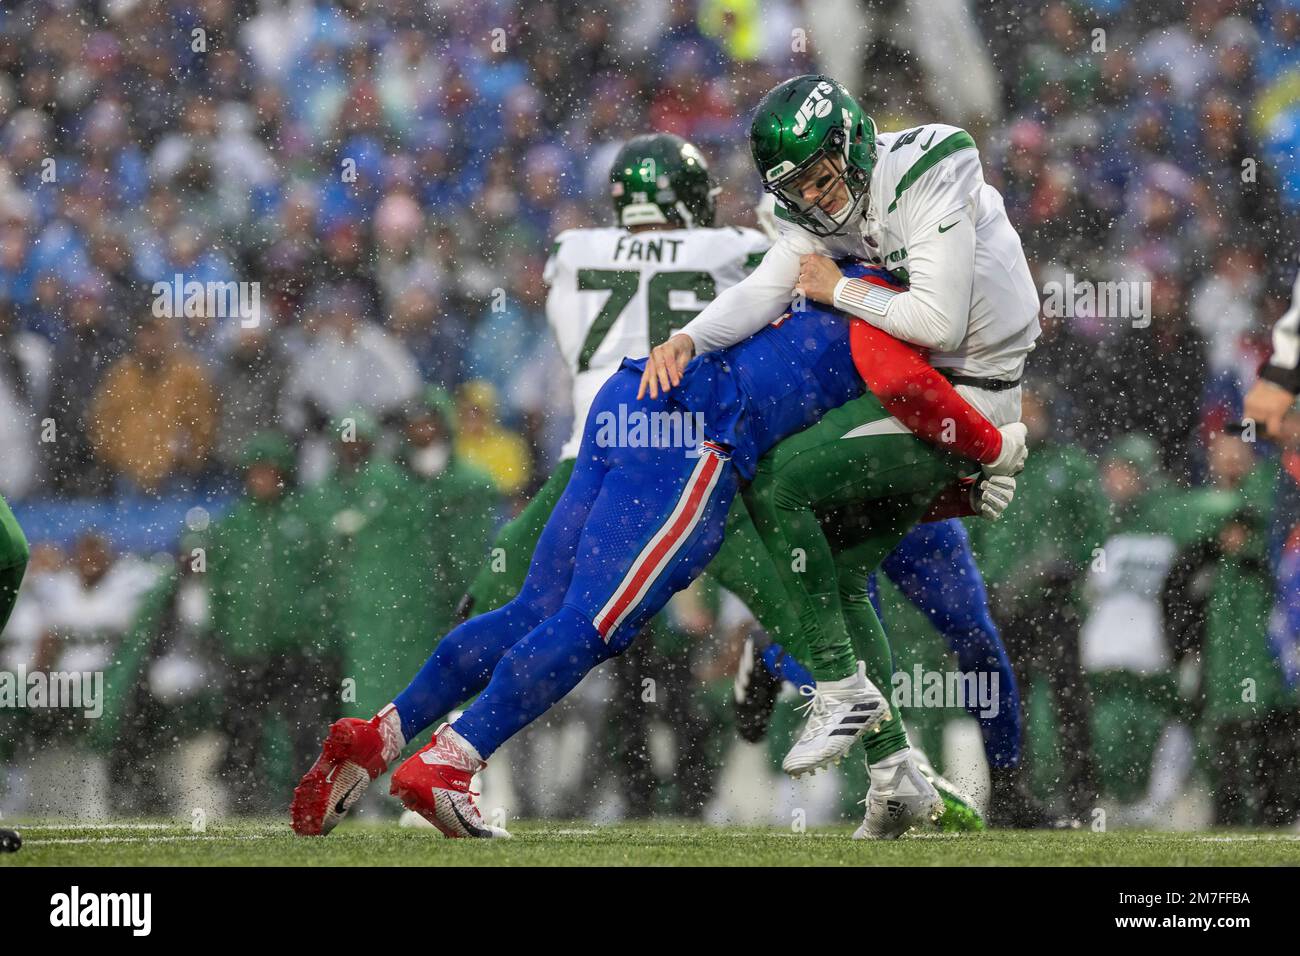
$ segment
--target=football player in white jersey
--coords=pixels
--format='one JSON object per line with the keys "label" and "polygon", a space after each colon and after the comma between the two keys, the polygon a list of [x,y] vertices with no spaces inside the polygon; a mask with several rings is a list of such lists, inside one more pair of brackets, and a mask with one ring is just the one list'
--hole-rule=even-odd
{"label": "football player in white jersey", "polygon": [[[651,394],[673,388],[692,356],[742,340],[806,297],[866,320],[853,330],[870,337],[873,328],[927,351],[930,361],[1005,439],[1005,458],[985,473],[1013,473],[1025,459],[1019,383],[1027,355],[1038,335],[1038,295],[1020,244],[997,191],[984,182],[976,144],[964,130],[938,123],[882,134],[841,83],[812,74],[785,81],[762,99],[751,125],[751,148],[764,188],[777,199],[778,239],[755,272],[719,296],[681,331],[653,349],[641,386]],[[804,733],[786,758],[786,770],[797,775],[841,759],[853,739],[842,728],[868,694],[860,657],[876,686],[890,686],[889,653],[883,638],[867,640],[867,621],[853,622],[865,573],[888,553],[952,474],[942,462],[907,431],[944,443],[963,455],[979,429],[958,414],[902,423],[871,395],[833,411],[816,427],[788,439],[769,454],[745,497],[755,524],[773,554],[806,554],[805,573],[786,573],[786,562],[774,561],[795,596],[818,688]],[[888,726],[866,746],[873,780],[861,836],[895,836],[932,809],[933,797],[910,758],[905,734]],[[843,276],[833,260],[846,256],[882,265],[908,281],[908,290],[896,292]],[[873,392],[884,397],[872,375],[888,377],[888,359],[859,364]]]}

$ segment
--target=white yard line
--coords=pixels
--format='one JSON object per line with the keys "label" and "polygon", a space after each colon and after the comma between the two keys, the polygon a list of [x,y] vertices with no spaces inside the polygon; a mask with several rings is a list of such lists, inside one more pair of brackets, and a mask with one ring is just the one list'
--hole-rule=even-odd
{"label": "white yard line", "polygon": [[188,828],[189,823],[75,823],[71,822],[59,824],[24,824],[14,822],[12,827],[23,832],[31,831],[54,830],[160,830]]}
{"label": "white yard line", "polygon": [[271,834],[245,834],[239,835],[198,834],[185,836],[98,837],[72,838],[45,838],[27,841],[25,847],[60,845],[103,844],[155,843],[180,842],[211,842],[219,840],[237,840],[246,841],[267,839]]}

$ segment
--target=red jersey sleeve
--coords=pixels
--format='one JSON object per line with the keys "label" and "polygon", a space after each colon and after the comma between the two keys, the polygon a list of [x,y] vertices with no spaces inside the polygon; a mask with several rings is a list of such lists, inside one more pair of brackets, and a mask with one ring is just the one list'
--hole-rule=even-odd
{"label": "red jersey sleeve", "polygon": [[930,366],[923,349],[897,339],[861,319],[852,317],[850,333],[851,350],[856,367],[868,387],[889,412],[920,438],[981,463],[993,462],[1002,451],[1002,436],[994,425],[959,394],[947,379]]}

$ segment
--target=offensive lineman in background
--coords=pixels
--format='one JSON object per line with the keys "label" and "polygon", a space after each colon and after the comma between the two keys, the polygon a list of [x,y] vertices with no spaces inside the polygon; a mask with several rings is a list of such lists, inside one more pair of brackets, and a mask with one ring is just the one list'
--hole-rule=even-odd
{"label": "offensive lineman in background", "polygon": [[[930,351],[930,361],[984,419],[955,404],[892,417],[874,380],[889,360],[858,363],[872,393],[831,411],[819,424],[786,440],[765,458],[744,496],[752,517],[794,599],[817,683],[804,732],[784,760],[786,770],[797,777],[842,759],[856,737],[846,730],[856,707],[871,700],[871,685],[890,686],[892,663],[887,640],[865,597],[867,578],[959,472],[945,445],[968,459],[983,460],[966,448],[992,427],[1020,430],[1019,379],[1038,333],[1039,300],[1021,245],[997,192],[984,182],[977,148],[967,132],[935,123],[896,133],[880,133],[849,92],[830,77],[808,74],[784,82],[763,97],[751,125],[751,148],[765,190],[776,196],[780,235],[752,275],[720,295],[680,332],[652,350],[641,387],[652,396],[675,387],[692,357],[745,339],[801,298],[835,306],[897,339]],[[902,723],[895,714],[866,745],[871,784],[862,836],[894,836],[934,813],[939,799],[912,760]],[[843,276],[834,260],[848,256],[885,267],[909,281],[901,292]],[[780,557],[798,552],[808,557],[801,574]]]}

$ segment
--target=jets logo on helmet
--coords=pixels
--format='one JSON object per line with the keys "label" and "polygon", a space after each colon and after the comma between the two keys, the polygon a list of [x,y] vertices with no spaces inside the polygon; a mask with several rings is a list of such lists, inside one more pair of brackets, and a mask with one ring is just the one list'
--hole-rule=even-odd
{"label": "jets logo on helmet", "polygon": [[716,211],[716,196],[720,190],[714,183],[703,155],[694,145],[675,135],[660,133],[637,136],[627,142],[617,155],[610,171],[611,195],[619,224],[625,227],[640,225],[658,225],[683,228],[713,225]]}
{"label": "jets logo on helmet", "polygon": [[807,124],[815,117],[823,117],[829,114],[833,107],[832,101],[827,97],[834,90],[829,82],[819,82],[800,107],[796,115],[792,130],[797,135],[803,135],[807,128]]}
{"label": "jets logo on helmet", "polygon": [[826,75],[804,75],[787,80],[768,93],[756,108],[750,131],[751,149],[765,189],[774,195],[784,216],[816,235],[827,236],[847,231],[868,200],[869,185],[876,158],[876,127],[844,86]]}

